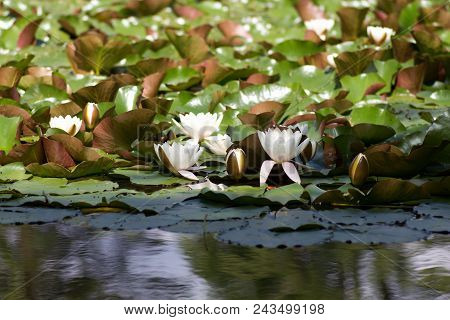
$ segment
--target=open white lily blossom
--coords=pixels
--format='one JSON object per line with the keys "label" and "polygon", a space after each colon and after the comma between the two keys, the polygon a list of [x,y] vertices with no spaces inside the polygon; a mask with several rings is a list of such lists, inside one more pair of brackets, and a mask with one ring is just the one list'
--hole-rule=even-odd
{"label": "open white lily blossom", "polygon": [[215,154],[220,156],[224,156],[227,154],[227,150],[232,144],[231,137],[225,134],[223,135],[220,134],[216,136],[212,136],[205,138],[204,143],[208,148],[209,150]]}
{"label": "open white lily blossom", "polygon": [[65,116],[67,117],[60,116],[51,118],[49,124],[51,128],[59,129],[64,131],[69,134],[69,135],[74,136],[78,133],[80,129],[82,124],[82,120],[77,117],[73,117],[69,115]]}
{"label": "open white lily blossom", "polygon": [[180,123],[173,119],[173,123],[180,129],[182,133],[191,138],[197,141],[201,141],[210,136],[219,130],[220,123],[222,122],[223,117],[223,113],[199,113],[197,114],[191,113],[183,115],[180,115]]}
{"label": "open white lily blossom", "polygon": [[309,20],[305,21],[305,25],[308,30],[310,30],[314,31],[321,40],[325,40],[326,38],[326,33],[333,28],[334,24],[334,20],[330,19],[311,19],[313,20]]}
{"label": "open white lily blossom", "polygon": [[281,130],[280,128],[272,128],[263,132],[258,130],[258,137],[263,148],[272,160],[267,160],[263,162],[260,172],[260,185],[264,184],[267,180],[275,164],[281,164],[288,177],[293,181],[299,184],[301,183],[300,177],[296,166],[290,161],[301,153],[309,143],[309,138],[307,138],[302,142],[301,142],[303,134],[297,130],[294,131],[289,128]]}
{"label": "open white lily blossom", "polygon": [[368,26],[367,29],[367,34],[369,38],[372,42],[378,46],[380,46],[391,41],[391,37],[396,33],[393,29],[385,27],[372,26]]}
{"label": "open white lily blossom", "polygon": [[199,180],[190,170],[195,170],[194,166],[197,162],[204,149],[195,142],[189,141],[184,143],[173,142],[173,143],[166,142],[163,144],[155,144],[154,146],[156,154],[161,162],[163,163],[166,168],[176,175],[184,177],[191,180]]}

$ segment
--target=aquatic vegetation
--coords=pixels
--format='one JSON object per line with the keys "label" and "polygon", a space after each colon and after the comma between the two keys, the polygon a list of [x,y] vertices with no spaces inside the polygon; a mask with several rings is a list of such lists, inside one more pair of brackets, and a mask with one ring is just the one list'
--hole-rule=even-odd
{"label": "aquatic vegetation", "polygon": [[[329,225],[318,223],[317,216],[302,217],[297,220],[315,228],[291,227],[288,234],[278,235],[280,228],[267,228],[268,219],[276,218],[282,207],[305,212],[344,207],[370,208],[382,205],[412,213],[415,206],[441,200],[450,194],[449,163],[450,139],[449,102],[449,13],[446,1],[374,1],[331,2],[322,0],[232,1],[70,1],[63,6],[31,0],[26,3],[9,1],[2,7],[0,29],[0,209],[34,204],[89,209],[89,215],[108,210],[151,213],[157,219],[173,207],[205,200],[232,208],[223,217],[224,228],[214,227],[222,240],[253,245],[257,234],[263,244],[275,246],[272,235],[286,245],[302,245],[317,241],[348,241],[348,233],[359,233],[361,239],[376,243],[382,238],[408,241],[447,231],[447,216],[440,225],[433,218],[416,216],[393,223],[380,222],[379,236],[371,223],[351,225],[337,236],[339,223]],[[187,223],[178,217],[151,223],[152,216],[145,216],[145,226],[177,228],[170,223]],[[117,183],[121,185],[107,190],[97,190],[90,185]],[[245,216],[245,206],[262,206],[258,209]],[[136,228],[139,218],[134,217],[129,224]],[[97,219],[95,225],[102,225],[108,218]],[[252,242],[237,240],[247,235]],[[71,192],[62,195],[60,188]]]}

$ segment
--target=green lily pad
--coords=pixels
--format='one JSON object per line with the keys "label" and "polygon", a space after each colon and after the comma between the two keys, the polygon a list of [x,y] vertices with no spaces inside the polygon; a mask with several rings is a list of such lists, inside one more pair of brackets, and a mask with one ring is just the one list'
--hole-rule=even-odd
{"label": "green lily pad", "polygon": [[395,130],[389,126],[373,124],[365,123],[360,123],[353,126],[352,129],[356,137],[360,139],[365,143],[370,145],[382,142],[395,135]]}
{"label": "green lily pad", "polygon": [[20,181],[14,183],[10,185],[9,189],[19,192],[25,195],[74,195],[88,193],[111,191],[118,188],[118,184],[111,181],[102,181],[90,179],[73,182],[69,182],[65,179],[61,178],[45,178],[35,177],[30,180]]}
{"label": "green lily pad", "polygon": [[112,176],[116,175],[128,177],[131,183],[138,185],[153,186],[158,186],[181,185],[188,184],[192,183],[192,181],[173,176],[174,175],[164,175],[157,171],[150,171],[131,169],[123,168],[119,168],[114,170],[111,174]]}
{"label": "green lily pad", "polygon": [[401,122],[396,116],[387,110],[379,107],[371,106],[364,106],[366,107],[354,108],[350,116],[350,120],[353,125],[361,124],[361,123],[378,125],[390,127],[397,132],[405,131],[405,126]]}
{"label": "green lily pad", "polygon": [[25,167],[24,167],[22,163],[11,163],[4,166],[0,166],[0,182],[12,182],[29,179],[32,175],[26,173]]}
{"label": "green lily pad", "polygon": [[84,161],[74,167],[70,168],[66,168],[58,164],[54,163],[48,163],[40,165],[41,164],[34,163],[27,166],[26,170],[36,176],[49,178],[53,177],[58,178],[75,179],[88,176],[94,175],[98,175],[106,173],[111,170],[114,166],[114,161],[106,157],[102,157],[95,161]]}
{"label": "green lily pad", "polygon": [[224,106],[234,109],[246,110],[254,105],[262,102],[267,101],[285,102],[291,93],[291,89],[288,87],[275,84],[267,84],[263,85],[255,85],[244,89],[239,92],[231,94],[224,98],[221,102]]}
{"label": "green lily pad", "polygon": [[5,151],[7,154],[18,142],[17,137],[17,133],[19,125],[23,119],[20,117],[6,117],[0,114],[0,151]]}
{"label": "green lily pad", "polygon": [[289,60],[297,61],[301,57],[312,55],[323,51],[322,47],[310,41],[302,40],[290,39],[292,40],[287,40],[280,43],[275,46],[273,50],[282,54]]}
{"label": "green lily pad", "polygon": [[121,114],[137,109],[137,101],[140,94],[140,90],[138,86],[128,85],[130,86],[125,86],[118,89],[115,99],[114,104],[115,102],[115,110],[117,114]]}
{"label": "green lily pad", "polygon": [[[376,73],[363,73],[355,76],[351,76],[347,75],[340,79],[342,86],[345,90],[350,91],[346,98],[348,100],[354,103],[359,102],[365,95],[367,90],[372,86],[378,84],[385,84],[383,79]],[[381,88],[385,87],[383,85]]]}

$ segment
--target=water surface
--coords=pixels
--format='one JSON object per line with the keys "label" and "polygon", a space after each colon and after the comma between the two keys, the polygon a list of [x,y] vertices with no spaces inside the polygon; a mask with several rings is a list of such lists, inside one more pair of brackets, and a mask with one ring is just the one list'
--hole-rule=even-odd
{"label": "water surface", "polygon": [[338,243],[332,243],[295,249],[264,249],[233,246],[216,241],[212,236],[199,236],[176,234],[158,230],[138,231],[97,231],[60,224],[42,225],[0,226],[0,297],[8,299],[446,299],[450,298],[450,236],[437,236],[427,241],[371,247]]}

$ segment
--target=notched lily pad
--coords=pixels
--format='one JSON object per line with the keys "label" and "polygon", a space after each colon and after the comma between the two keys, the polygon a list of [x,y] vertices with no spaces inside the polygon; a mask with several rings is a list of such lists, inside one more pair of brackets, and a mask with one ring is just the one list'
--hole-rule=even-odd
{"label": "notched lily pad", "polygon": [[118,188],[118,184],[111,181],[104,181],[89,179],[69,183],[67,179],[53,178],[46,178],[34,177],[34,179],[15,182],[9,186],[9,190],[14,190],[25,195],[74,195],[86,193],[103,192],[110,191]]}
{"label": "notched lily pad", "polygon": [[450,219],[434,218],[427,217],[420,219],[415,219],[407,221],[406,225],[411,228],[417,230],[435,233],[450,234]]}
{"label": "notched lily pad", "polygon": [[0,166],[0,182],[5,183],[29,179],[32,175],[26,173],[26,171],[22,163],[11,163],[4,166]]}
{"label": "notched lily pad", "polygon": [[248,222],[245,220],[227,220],[225,221],[182,221],[174,225],[166,227],[162,227],[162,229],[170,232],[183,233],[193,234],[216,233],[225,232],[225,231],[245,226]]}
{"label": "notched lily pad", "polygon": [[174,216],[163,216],[161,215],[147,216],[143,214],[115,213],[100,213],[96,214],[92,214],[84,216],[81,216],[65,221],[66,224],[80,226],[97,229],[110,230],[143,230],[157,228],[175,224],[181,220],[181,218]]}
{"label": "notched lily pad", "polygon": [[43,223],[58,222],[70,217],[74,217],[80,215],[80,211],[76,210],[66,209],[60,209],[40,207],[0,207],[0,224],[34,224]]}
{"label": "notched lily pad", "polygon": [[264,212],[268,211],[267,207],[244,206],[234,207],[228,207],[225,205],[198,199],[194,199],[176,205],[168,209],[164,210],[161,214],[166,215],[174,215],[182,217],[184,220],[195,221],[208,221],[234,219],[246,219],[260,216]]}
{"label": "notched lily pad", "polygon": [[166,175],[162,174],[158,171],[139,170],[135,169],[120,168],[115,170],[111,173],[112,176],[116,175],[128,177],[131,183],[138,185],[151,186],[161,186],[178,185],[182,185],[192,183],[192,181],[173,176],[174,175]]}
{"label": "notched lily pad", "polygon": [[411,242],[426,239],[428,235],[424,232],[403,227],[395,226],[362,226],[360,227],[344,228],[334,231],[332,241],[336,241],[350,243],[357,243],[367,245],[381,244],[398,243]]}
{"label": "notched lily pad", "polygon": [[114,166],[114,160],[104,157],[94,161],[84,161],[74,167],[68,168],[52,162],[43,164],[34,163],[30,164],[26,167],[27,171],[31,173],[36,176],[43,177],[54,178],[58,178],[75,179],[88,176],[104,174],[111,170]]}

